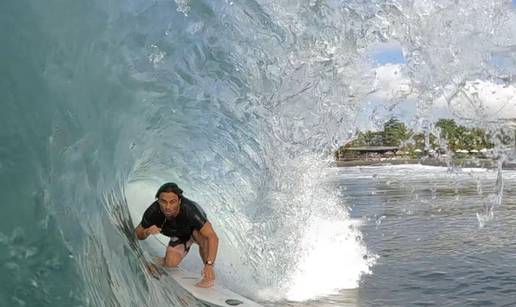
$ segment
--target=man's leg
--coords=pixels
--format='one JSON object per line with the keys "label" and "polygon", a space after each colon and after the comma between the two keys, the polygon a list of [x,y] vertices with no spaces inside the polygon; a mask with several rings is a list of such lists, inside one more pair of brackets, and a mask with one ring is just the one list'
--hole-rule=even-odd
{"label": "man's leg", "polygon": [[168,246],[166,252],[164,260],[164,265],[168,267],[177,267],[187,253],[185,249],[185,245],[182,243],[179,244],[174,246]]}

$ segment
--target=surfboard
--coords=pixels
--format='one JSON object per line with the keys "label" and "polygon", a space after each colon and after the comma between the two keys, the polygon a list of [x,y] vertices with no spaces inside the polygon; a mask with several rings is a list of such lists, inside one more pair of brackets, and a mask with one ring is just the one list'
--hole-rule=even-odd
{"label": "surfboard", "polygon": [[225,307],[235,306],[244,307],[260,307],[261,305],[228,289],[216,281],[214,286],[210,288],[204,288],[196,287],[195,285],[201,278],[200,274],[196,274],[188,271],[180,267],[172,268],[164,267],[160,265],[160,269],[177,282],[179,286],[189,293],[199,301],[210,306]]}

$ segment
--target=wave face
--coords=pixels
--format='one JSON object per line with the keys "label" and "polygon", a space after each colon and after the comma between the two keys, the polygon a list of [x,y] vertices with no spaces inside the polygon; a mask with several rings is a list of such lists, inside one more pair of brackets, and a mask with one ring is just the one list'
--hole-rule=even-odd
{"label": "wave face", "polygon": [[[348,206],[336,190],[335,171],[329,167],[333,150],[369,124],[376,125],[411,108],[416,110],[409,116],[415,126],[427,128],[444,100],[454,117],[493,129],[505,129],[507,117],[488,112],[479,95],[472,95],[470,88],[480,81],[512,87],[516,46],[514,8],[508,2],[414,1],[310,1],[300,5],[299,1],[247,1],[240,3],[229,1],[45,1],[10,0],[0,3],[0,68],[1,126],[0,174],[4,221],[0,227],[1,284],[0,305],[43,305],[148,306],[177,304],[178,288],[147,276],[143,263],[152,256],[136,243],[131,233],[142,206],[133,199],[148,200],[163,181],[175,181],[205,209],[221,238],[218,278],[231,288],[261,301],[307,300],[358,287],[361,275],[370,273],[375,259],[363,242],[357,223],[349,218]],[[379,82],[378,74],[389,65],[378,66],[370,57],[376,47],[396,40],[404,52],[394,82]],[[195,269],[195,259],[188,265]]]}

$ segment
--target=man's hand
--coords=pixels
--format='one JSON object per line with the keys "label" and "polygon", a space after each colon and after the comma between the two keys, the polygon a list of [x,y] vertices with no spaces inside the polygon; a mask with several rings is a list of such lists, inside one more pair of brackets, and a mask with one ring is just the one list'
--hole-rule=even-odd
{"label": "man's hand", "polygon": [[135,231],[136,237],[140,240],[145,240],[148,236],[152,234],[156,234],[161,232],[161,229],[154,225],[151,226],[147,228],[142,228],[144,227],[140,224],[136,227]]}
{"label": "man's hand", "polygon": [[209,288],[213,286],[214,285],[215,275],[213,267],[213,265],[205,265],[204,269],[203,270],[203,279],[195,285],[198,287],[205,288]]}
{"label": "man's hand", "polygon": [[160,228],[155,225],[154,225],[150,226],[151,227],[145,229],[145,233],[148,237],[148,235],[153,235],[161,232],[161,228]]}

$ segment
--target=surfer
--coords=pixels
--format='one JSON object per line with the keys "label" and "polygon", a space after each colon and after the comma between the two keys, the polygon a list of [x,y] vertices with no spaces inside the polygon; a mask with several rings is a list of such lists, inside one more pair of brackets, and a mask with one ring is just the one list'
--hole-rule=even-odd
{"label": "surfer", "polygon": [[150,235],[161,233],[170,238],[163,261],[163,265],[170,267],[176,267],[188,253],[191,246],[194,243],[198,244],[200,255],[204,263],[203,274],[203,279],[195,286],[206,288],[213,286],[215,278],[214,269],[214,262],[216,258],[218,246],[218,238],[209,221],[208,221],[205,213],[197,203],[183,196],[183,191],[174,183],[169,182],[162,185],[158,190],[155,196],[156,200],[147,208],[140,223],[135,230],[136,235],[139,240],[145,240]]}

